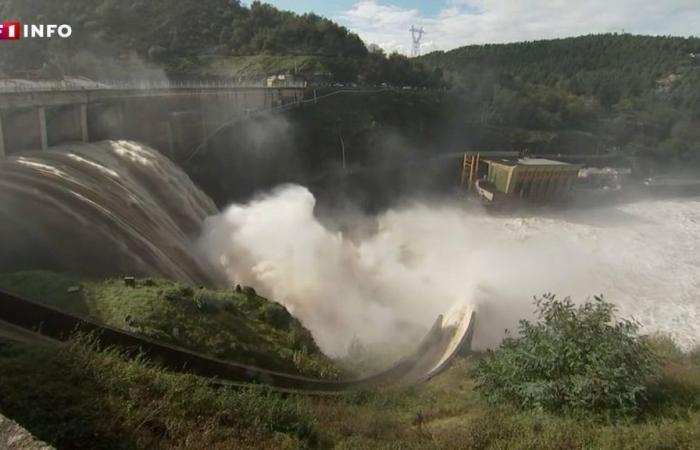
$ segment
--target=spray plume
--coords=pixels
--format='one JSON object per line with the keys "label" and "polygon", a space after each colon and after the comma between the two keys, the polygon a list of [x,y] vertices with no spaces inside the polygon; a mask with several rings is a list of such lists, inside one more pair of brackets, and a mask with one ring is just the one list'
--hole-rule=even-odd
{"label": "spray plume", "polygon": [[[507,328],[515,328],[518,319],[532,315],[532,296],[551,291],[581,301],[601,293],[619,306],[621,314],[639,319],[647,331],[669,332],[686,348],[700,336],[700,303],[694,293],[700,285],[700,273],[686,250],[689,238],[695,243],[700,232],[696,201],[652,201],[611,208],[571,211],[547,217],[498,218],[460,205],[410,204],[364,220],[374,222],[358,233],[331,232],[314,217],[315,198],[302,186],[284,186],[245,205],[231,205],[223,214],[207,219],[201,245],[214,264],[221,265],[232,282],[253,285],[265,294],[284,304],[312,330],[324,351],[341,355],[355,334],[364,342],[381,343],[413,336],[454,305],[469,303],[477,305],[478,316],[475,343],[480,348],[496,346]],[[662,219],[658,212],[673,213],[678,220],[673,223]]]}

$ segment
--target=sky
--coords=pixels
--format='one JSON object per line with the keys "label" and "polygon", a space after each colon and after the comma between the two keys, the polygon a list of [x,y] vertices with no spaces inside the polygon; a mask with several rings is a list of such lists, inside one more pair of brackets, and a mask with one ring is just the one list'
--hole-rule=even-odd
{"label": "sky", "polygon": [[407,54],[411,52],[411,37],[408,30],[413,25],[424,28],[426,32],[421,47],[423,53],[435,50],[447,50],[469,44],[500,43],[574,36],[593,33],[616,32],[661,35],[700,36],[700,0],[400,0],[264,0],[280,8],[300,13],[311,12],[330,18],[357,33],[368,44],[377,44],[389,52],[396,51]]}

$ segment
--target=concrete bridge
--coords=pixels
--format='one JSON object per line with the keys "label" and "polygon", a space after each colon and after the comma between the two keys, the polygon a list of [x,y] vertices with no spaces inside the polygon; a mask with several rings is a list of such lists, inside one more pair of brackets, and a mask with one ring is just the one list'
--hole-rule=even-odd
{"label": "concrete bridge", "polygon": [[225,82],[196,82],[141,84],[121,84],[48,82],[50,83],[0,84],[0,158],[24,150],[36,150],[73,141],[95,141],[107,139],[130,139],[140,141],[159,149],[173,158],[186,154],[201,144],[211,132],[234,117],[251,112],[278,108],[302,103],[306,89],[303,84],[289,84],[284,86],[242,85]]}

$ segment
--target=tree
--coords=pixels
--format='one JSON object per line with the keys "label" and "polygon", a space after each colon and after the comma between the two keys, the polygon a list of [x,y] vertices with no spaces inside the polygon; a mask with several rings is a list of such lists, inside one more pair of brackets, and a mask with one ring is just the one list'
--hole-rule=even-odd
{"label": "tree", "polygon": [[496,351],[481,360],[475,370],[476,388],[487,400],[494,403],[507,402],[526,409],[539,409],[552,412],[589,412],[616,415],[630,415],[638,412],[647,392],[646,384],[657,371],[659,364],[648,340],[638,336],[639,323],[628,320],[616,320],[613,305],[599,297],[578,307],[568,298],[559,301],[554,295],[548,294],[535,301],[538,318],[536,324],[526,320],[520,320],[519,337],[507,336]]}

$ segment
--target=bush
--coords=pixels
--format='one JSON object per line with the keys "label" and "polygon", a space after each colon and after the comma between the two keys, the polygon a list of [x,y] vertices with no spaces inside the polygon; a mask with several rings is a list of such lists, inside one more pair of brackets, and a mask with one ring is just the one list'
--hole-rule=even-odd
{"label": "bush", "polygon": [[216,310],[215,304],[216,302],[206,291],[200,290],[194,294],[193,299],[194,303],[198,310],[202,312],[207,313],[215,312]]}
{"label": "bush", "polygon": [[492,403],[512,403],[525,409],[539,409],[552,412],[591,412],[608,414],[612,416],[636,414],[647,395],[647,382],[659,369],[658,360],[648,340],[638,336],[639,323],[628,320],[615,320],[613,305],[600,298],[576,307],[569,298],[558,300],[554,295],[548,294],[534,301],[539,319],[536,323],[520,320],[520,337],[507,336],[496,351],[480,361],[475,370],[476,390]]}
{"label": "bush", "polygon": [[262,309],[260,315],[262,320],[278,330],[288,330],[292,324],[293,318],[286,309],[281,305],[272,302],[265,305]]}
{"label": "bush", "polygon": [[689,352],[689,358],[692,364],[698,367],[700,367],[700,345],[698,345]]}
{"label": "bush", "polygon": [[672,363],[680,363],[687,359],[687,355],[680,349],[672,337],[666,334],[657,333],[649,336],[648,339],[650,345],[655,354],[659,357],[660,362],[665,364]]}
{"label": "bush", "polygon": [[166,300],[171,302],[175,302],[184,301],[192,298],[194,294],[194,290],[188,286],[175,286],[177,287],[166,288],[161,294],[162,298]]}

